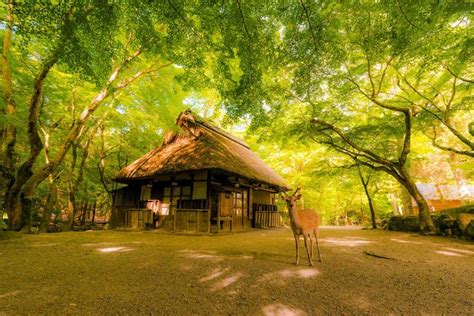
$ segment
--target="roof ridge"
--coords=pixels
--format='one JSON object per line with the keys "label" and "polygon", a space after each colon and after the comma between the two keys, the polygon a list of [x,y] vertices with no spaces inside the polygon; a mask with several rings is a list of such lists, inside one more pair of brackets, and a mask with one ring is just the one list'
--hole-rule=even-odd
{"label": "roof ridge", "polygon": [[239,139],[235,136],[226,131],[204,121],[201,121],[197,120],[197,123],[206,128],[210,130],[239,144],[248,149],[250,149],[249,145],[246,144],[243,140]]}
{"label": "roof ridge", "polygon": [[201,117],[188,108],[188,109],[180,113],[177,120],[177,124],[183,129],[183,127],[187,128],[189,123],[191,126],[196,123],[205,128],[239,144],[248,149],[250,149],[249,145],[247,145],[244,141],[240,139],[228,132],[212,124],[205,119]]}

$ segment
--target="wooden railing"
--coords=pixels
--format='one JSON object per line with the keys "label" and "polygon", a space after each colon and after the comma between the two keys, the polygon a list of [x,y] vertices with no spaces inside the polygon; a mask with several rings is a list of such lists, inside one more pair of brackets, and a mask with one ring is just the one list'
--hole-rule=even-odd
{"label": "wooden railing", "polygon": [[211,228],[210,223],[210,213],[208,208],[204,209],[193,209],[177,208],[176,213],[174,219],[174,231],[183,231],[206,232],[210,232]]}
{"label": "wooden railing", "polygon": [[275,205],[264,204],[260,204],[254,203],[252,207],[254,216],[253,221],[254,227],[257,228],[278,227],[283,226],[283,217],[282,219],[283,212],[279,212],[277,206]]}
{"label": "wooden railing", "polygon": [[153,228],[153,214],[152,210],[145,208],[125,208],[125,227],[130,228],[134,228],[143,229],[148,227]]}

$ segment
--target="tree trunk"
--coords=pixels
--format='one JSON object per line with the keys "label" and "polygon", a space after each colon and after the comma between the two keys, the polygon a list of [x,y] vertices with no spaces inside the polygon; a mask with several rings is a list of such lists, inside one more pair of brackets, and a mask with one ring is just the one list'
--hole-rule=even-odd
{"label": "tree trunk", "polygon": [[364,189],[368,202],[371,215],[371,220],[373,229],[375,229],[377,228],[376,221],[375,211],[373,205],[372,199],[366,185],[364,185]]}
{"label": "tree trunk", "polygon": [[8,219],[8,229],[17,231],[21,229],[23,226],[21,222],[22,222],[21,211],[21,206],[20,197],[21,196],[17,195],[8,194],[5,201],[5,208],[7,213]]}
{"label": "tree trunk", "polygon": [[74,192],[69,191],[68,194],[68,204],[69,228],[72,230],[74,226],[74,222],[78,207],[77,202],[75,199],[75,197]]}
{"label": "tree trunk", "polygon": [[401,188],[401,192],[403,208],[405,214],[408,215],[414,215],[413,207],[412,202],[412,197],[405,187],[402,186]]}
{"label": "tree trunk", "polygon": [[393,211],[394,216],[399,216],[401,215],[399,209],[397,198],[396,194],[394,193],[389,193],[390,201]]}
{"label": "tree trunk", "polygon": [[[0,152],[2,161],[0,165],[0,171],[3,182],[2,189],[2,196],[5,205],[0,205],[0,207],[5,208],[9,219],[9,230],[17,223],[21,221],[20,214],[16,213],[19,206],[18,204],[19,196],[10,196],[9,193],[15,181],[15,155],[16,133],[16,127],[12,124],[6,121],[5,126],[1,126],[0,135]],[[13,2],[8,0],[7,7],[7,13],[5,19],[6,23],[4,33],[2,54],[1,58],[2,70],[2,95],[6,109],[0,106],[0,114],[4,116],[7,112],[8,115],[17,116],[16,104],[13,97],[13,88],[12,77],[9,59],[12,38],[14,17],[13,12]]]}
{"label": "tree trunk", "polygon": [[92,217],[91,222],[92,224],[95,223],[95,218],[97,205],[96,201],[94,201],[92,211]]}
{"label": "tree trunk", "polygon": [[[41,231],[46,231],[49,225],[52,211],[58,209],[58,189],[56,184],[52,175],[51,174],[49,178],[50,186],[50,190],[48,194],[46,204],[43,213],[42,222],[41,228],[40,226]],[[56,214],[57,217],[60,214]]]}
{"label": "tree trunk", "polygon": [[75,182],[74,177],[74,172],[77,160],[77,145],[75,142],[72,144],[71,155],[71,161],[68,173],[67,187],[68,195],[68,201],[67,205],[69,220],[69,226],[72,231],[74,224],[74,219],[77,212],[77,204],[75,196],[76,190]]}
{"label": "tree trunk", "polygon": [[424,197],[422,196],[415,183],[411,178],[403,167],[399,167],[398,170],[403,179],[398,179],[399,181],[407,190],[414,199],[418,207],[419,213],[420,231],[425,234],[433,234],[437,231],[432,219],[430,215],[430,212],[428,204]]}
{"label": "tree trunk", "polygon": [[[50,185],[50,189],[48,194],[46,203],[45,207],[43,211],[43,215],[40,230],[42,231],[46,231],[49,225],[51,217],[52,210],[58,210],[57,204],[58,198],[58,189],[56,184],[54,175],[50,174],[48,177],[48,181]],[[50,161],[50,135],[48,131],[41,125],[41,129],[44,135],[44,146],[45,162],[48,164]]]}
{"label": "tree trunk", "polygon": [[367,198],[369,206],[371,216],[371,220],[373,229],[377,229],[375,212],[373,204],[372,199],[368,190],[368,186],[370,179],[370,174],[365,180],[362,174],[362,172],[360,168],[360,165],[357,165],[358,169],[359,176],[364,189],[365,194]]}

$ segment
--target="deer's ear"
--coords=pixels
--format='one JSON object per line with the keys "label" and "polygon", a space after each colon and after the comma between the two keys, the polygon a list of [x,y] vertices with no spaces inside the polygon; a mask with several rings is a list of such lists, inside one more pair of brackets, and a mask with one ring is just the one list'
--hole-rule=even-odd
{"label": "deer's ear", "polygon": [[296,200],[298,200],[302,198],[302,194],[297,194],[295,197]]}

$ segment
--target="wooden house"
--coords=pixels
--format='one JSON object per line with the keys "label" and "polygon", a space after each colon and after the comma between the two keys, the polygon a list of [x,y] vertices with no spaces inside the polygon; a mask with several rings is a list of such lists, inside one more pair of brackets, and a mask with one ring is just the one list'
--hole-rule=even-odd
{"label": "wooden house", "polygon": [[[466,183],[461,185],[428,183],[417,183],[416,185],[422,195],[426,200],[431,211],[433,212],[462,206],[471,204],[474,200],[474,185]],[[413,210],[414,214],[418,214],[418,207],[413,199]]]}
{"label": "wooden house", "polygon": [[179,133],[167,132],[162,145],[146,154],[121,170],[114,180],[127,185],[115,192],[111,220],[112,227],[146,228],[159,228],[177,231],[216,232],[223,230],[229,231],[254,227],[269,227],[282,225],[282,219],[275,202],[275,194],[288,189],[288,184],[267,165],[241,140],[199,118],[189,110],[178,115],[177,124],[180,129]]}

